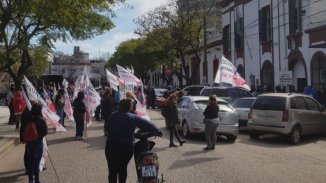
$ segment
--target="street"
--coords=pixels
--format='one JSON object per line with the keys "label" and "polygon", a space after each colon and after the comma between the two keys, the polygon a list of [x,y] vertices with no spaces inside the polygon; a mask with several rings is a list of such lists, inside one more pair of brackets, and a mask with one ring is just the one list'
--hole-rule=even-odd
{"label": "street", "polygon": [[[325,182],[326,178],[326,135],[317,135],[304,137],[301,143],[296,146],[289,145],[283,137],[272,135],[263,137],[257,141],[251,140],[246,132],[241,132],[235,143],[231,143],[221,138],[218,139],[217,145],[215,151],[203,151],[202,148],[205,147],[205,137],[200,135],[188,140],[182,147],[172,148],[168,148],[169,142],[169,134],[164,127],[164,121],[158,110],[148,110],[153,122],[164,130],[164,137],[152,139],[157,143],[153,150],[159,155],[160,169],[160,173],[166,182],[185,182],[192,183],[203,182],[207,183],[224,182],[319,182]],[[49,145],[49,156],[46,163],[47,169],[41,173],[41,181],[48,183],[98,183],[107,182],[108,169],[104,152],[106,139],[103,134],[103,121],[98,122],[94,122],[87,130],[88,139],[84,141],[74,141],[75,128],[75,124],[71,122],[66,122],[67,126],[67,132],[54,133],[51,129],[47,137]],[[0,159],[0,183],[13,183],[28,182],[28,178],[24,173],[23,157],[24,145],[22,144],[17,146]],[[136,182],[136,173],[133,158],[128,165],[128,177],[127,182]]]}

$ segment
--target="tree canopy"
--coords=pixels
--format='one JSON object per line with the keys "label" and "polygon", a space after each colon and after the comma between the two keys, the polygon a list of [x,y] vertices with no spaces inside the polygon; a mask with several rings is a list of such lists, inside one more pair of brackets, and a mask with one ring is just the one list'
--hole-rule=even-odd
{"label": "tree canopy", "polygon": [[[64,42],[71,40],[85,40],[104,33],[114,27],[111,18],[115,16],[112,8],[115,4],[123,2],[125,0],[57,0],[53,1],[47,0],[1,0],[0,5],[0,70],[9,73],[13,79],[16,85],[20,85],[23,77],[30,67],[39,61],[33,58],[39,58],[39,53],[34,51],[41,47],[44,55],[48,55],[53,47],[53,42],[60,40]],[[15,71],[14,67],[19,67]]]}

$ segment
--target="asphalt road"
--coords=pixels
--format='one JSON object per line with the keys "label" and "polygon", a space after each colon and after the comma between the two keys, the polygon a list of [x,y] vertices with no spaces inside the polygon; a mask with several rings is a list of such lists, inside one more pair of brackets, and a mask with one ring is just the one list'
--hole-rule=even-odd
{"label": "asphalt road", "polygon": [[[242,182],[311,182],[315,183],[320,182],[325,182],[326,178],[326,135],[320,135],[304,137],[302,143],[296,146],[288,145],[284,138],[272,135],[264,137],[257,141],[252,141],[246,133],[241,133],[235,143],[230,143],[219,137],[215,151],[203,151],[202,149],[205,145],[205,141],[204,137],[200,135],[188,140],[182,147],[174,148],[168,148],[169,141],[168,134],[164,128],[164,122],[158,111],[149,111],[152,121],[164,130],[164,137],[153,139],[157,143],[153,150],[158,153],[160,164],[160,170],[166,182],[179,183]],[[73,138],[75,132],[74,123],[67,121],[68,128],[68,132],[55,133],[51,132],[47,137],[49,144],[49,157],[47,161],[47,169],[41,173],[41,181],[48,183],[55,183],[59,182],[66,183],[102,183],[107,182],[107,166],[104,153],[105,143],[105,138],[102,131],[103,127],[103,122],[96,122],[87,129],[89,139],[82,141],[75,141]],[[24,171],[23,160],[24,145],[19,145],[11,150],[7,155],[0,159],[0,183],[16,183],[27,182],[27,176],[23,175]],[[127,182],[136,182],[135,168],[133,158],[128,166],[128,177]]]}

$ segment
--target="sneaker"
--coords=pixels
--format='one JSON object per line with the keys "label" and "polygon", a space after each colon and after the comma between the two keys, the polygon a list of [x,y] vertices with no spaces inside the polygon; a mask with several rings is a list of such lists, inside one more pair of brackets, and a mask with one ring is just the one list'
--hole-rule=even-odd
{"label": "sneaker", "polygon": [[210,147],[206,147],[202,149],[206,151],[212,149]]}

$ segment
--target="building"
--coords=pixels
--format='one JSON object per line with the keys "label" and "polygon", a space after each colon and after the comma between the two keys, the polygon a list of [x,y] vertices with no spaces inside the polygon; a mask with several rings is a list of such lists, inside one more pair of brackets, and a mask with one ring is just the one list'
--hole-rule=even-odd
{"label": "building", "polygon": [[274,91],[276,86],[289,86],[297,91],[302,92],[305,87],[310,85],[321,93],[325,90],[326,84],[326,1],[311,0],[228,0],[222,0],[220,4],[222,8],[223,16],[222,22],[223,28],[223,53],[236,67],[241,76],[245,78],[251,85],[260,86],[265,86],[269,91]]}
{"label": "building", "polygon": [[46,74],[53,75],[61,75],[70,82],[74,82],[77,78],[79,76],[83,73],[85,68],[89,74],[89,77],[94,86],[98,86],[102,83],[106,83],[106,74],[104,66],[105,66],[106,62],[107,61],[101,60],[90,60],[89,58],[89,54],[82,51],[80,49],[77,45],[76,47],[75,45],[73,54],[71,55],[72,56],[61,53],[61,52],[52,54],[54,55],[52,64],[50,64],[48,73]]}

